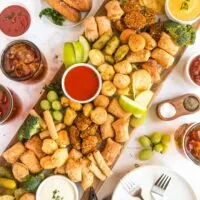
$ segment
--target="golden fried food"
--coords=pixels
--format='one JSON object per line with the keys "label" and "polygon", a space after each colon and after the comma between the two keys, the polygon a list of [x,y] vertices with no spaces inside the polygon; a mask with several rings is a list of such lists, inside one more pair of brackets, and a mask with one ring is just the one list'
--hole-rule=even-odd
{"label": "golden fried food", "polygon": [[81,148],[81,142],[80,133],[79,129],[75,126],[71,126],[69,129],[69,134],[70,142],[73,148],[77,150],[80,150]]}
{"label": "golden fried food", "polygon": [[59,148],[61,149],[57,149],[51,157],[52,164],[57,167],[61,167],[66,162],[68,158],[68,150],[65,148]]}
{"label": "golden fried food", "polygon": [[122,9],[123,9],[125,13],[129,13],[133,11],[138,11],[136,12],[141,11],[141,5],[139,0],[128,0],[127,2],[126,0],[124,4],[123,2]]}
{"label": "golden fried food", "polygon": [[121,143],[125,142],[129,140],[129,129],[128,131],[129,125],[129,118],[121,118],[119,119],[113,123],[112,122],[112,126],[115,132],[115,141]]}
{"label": "golden fried food", "polygon": [[85,191],[92,186],[92,185],[94,181],[94,174],[91,172],[90,172],[88,168],[84,168],[82,171],[82,180],[81,185],[84,191]]}
{"label": "golden fried food", "polygon": [[101,93],[106,96],[110,97],[114,95],[116,91],[116,87],[114,85],[111,81],[104,81],[102,85],[102,88]]}
{"label": "golden fried food", "polygon": [[60,0],[45,0],[46,2],[58,12],[68,20],[72,21],[73,22],[79,22],[81,18],[81,16],[80,12],[79,12],[75,9],[71,7],[65,3]]}
{"label": "golden fried food", "polygon": [[114,36],[111,37],[111,38],[106,45],[105,50],[104,48],[104,53],[107,55],[111,55],[109,56],[113,55],[119,46],[120,45],[120,41],[118,37],[114,35]]}
{"label": "golden fried food", "polygon": [[52,154],[58,149],[58,145],[57,145],[56,141],[53,141],[55,140],[48,138],[50,139],[47,139],[43,140],[42,149],[42,151],[46,154]]}
{"label": "golden fried food", "polygon": [[62,0],[71,7],[77,10],[82,12],[86,12],[90,11],[90,10],[92,6],[92,1],[90,0]]}
{"label": "golden fried food", "polygon": [[97,107],[101,107],[106,108],[109,104],[110,101],[108,97],[104,95],[101,95],[97,96],[97,97],[94,101],[94,105]]}
{"label": "golden fried food", "polygon": [[126,60],[124,60],[120,62],[115,64],[114,67],[115,71],[118,73],[125,74],[126,75],[131,73],[132,71],[132,65]]}
{"label": "golden fried food", "polygon": [[34,136],[28,140],[27,141],[25,144],[25,147],[28,149],[33,151],[39,159],[40,159],[45,156],[45,154],[42,150],[42,141],[38,135],[36,135]]}
{"label": "golden fried food", "polygon": [[139,35],[142,35],[145,40],[145,48],[149,50],[150,50],[154,49],[157,45],[156,41],[153,39],[151,35],[145,32],[143,32]]}
{"label": "golden fried food", "polygon": [[101,65],[98,67],[98,69],[101,75],[102,80],[107,81],[111,81],[113,79],[115,72],[114,68],[112,68],[114,67],[106,63]]}
{"label": "golden fried food", "polygon": [[144,7],[143,11],[142,9],[143,14],[146,19],[146,25],[150,25],[155,23],[156,21],[155,22],[156,16],[155,18],[156,14],[155,11],[149,8],[145,7]]}
{"label": "golden fried food", "polygon": [[100,66],[100,65],[104,64],[105,60],[104,56],[102,52],[103,51],[101,51],[98,49],[93,49],[89,51],[89,59],[92,64],[92,65],[96,66]]}
{"label": "golden fried food", "polygon": [[122,89],[126,88],[130,83],[131,81],[129,76],[127,75],[122,74],[118,73],[114,76],[113,83],[117,88]]}
{"label": "golden fried food", "polygon": [[63,166],[58,167],[54,170],[54,174],[58,174],[65,175],[66,173],[65,168],[66,170],[66,163],[62,165]]}
{"label": "golden fried food", "polygon": [[86,130],[92,123],[93,122],[89,119],[91,118],[85,117],[84,115],[80,115],[75,119],[74,123],[79,130],[82,131]]}
{"label": "golden fried food", "polygon": [[92,16],[88,17],[84,20],[84,29],[85,37],[91,42],[95,41],[99,36],[97,25],[95,18]]}
{"label": "golden fried food", "polygon": [[164,9],[165,5],[165,0],[141,0],[144,6],[146,6],[146,7],[151,9],[157,13],[164,13],[165,7]]}
{"label": "golden fried food", "polygon": [[149,59],[151,55],[151,52],[148,50],[144,49],[144,50],[137,52],[130,52],[127,57],[127,60],[131,63],[136,63],[147,62]]}
{"label": "golden fried food", "polygon": [[115,161],[117,157],[120,153],[122,146],[122,145],[114,141],[110,138],[109,137],[106,141],[106,145],[102,153],[102,155],[108,166],[111,166]]}
{"label": "golden fried food", "polygon": [[17,162],[13,164],[12,168],[12,172],[16,180],[19,180],[17,181],[22,182],[25,178],[25,177],[29,175],[29,170],[26,165],[23,164],[19,162]]}
{"label": "golden fried food", "polygon": [[94,163],[92,164],[97,165],[96,161],[92,153],[91,153],[87,155],[87,159],[90,161],[92,162],[90,163]]}
{"label": "golden fried food", "polygon": [[131,50],[131,51],[136,52],[142,51],[145,47],[146,43],[146,42],[143,36],[139,34],[132,34],[129,38],[128,44]]}
{"label": "golden fried food", "polygon": [[26,150],[23,144],[19,142],[17,143],[5,151],[2,155],[3,157],[8,163],[13,164],[16,162],[25,151]]}
{"label": "golden fried food", "polygon": [[66,130],[62,130],[58,132],[58,139],[56,141],[57,145],[62,148],[67,147],[70,143],[69,137],[67,131]]}
{"label": "golden fried food", "polygon": [[100,125],[104,123],[106,121],[107,117],[107,110],[106,112],[105,108],[101,107],[96,107],[95,109],[91,111],[91,117],[90,115],[92,122],[93,122],[98,125]]}
{"label": "golden fried food", "polygon": [[83,107],[83,112],[84,116],[89,117],[90,117],[90,114],[93,108],[93,104],[91,103],[86,103],[88,104],[84,104]]}
{"label": "golden fried food", "polygon": [[75,102],[70,100],[69,105],[74,111],[80,111],[82,108],[82,104]]}
{"label": "golden fried food", "polygon": [[117,63],[123,60],[124,60],[124,59],[128,53],[130,48],[129,47],[128,45],[124,44],[125,45],[121,45],[116,51],[114,55],[114,58]]}
{"label": "golden fried food", "polygon": [[82,153],[84,154],[88,154],[94,152],[96,149],[96,145],[97,147],[98,140],[97,136],[89,136],[85,138],[84,138],[82,142]]}
{"label": "golden fried food", "polygon": [[152,82],[154,83],[157,83],[161,80],[159,71],[158,70],[158,64],[156,60],[150,59],[146,62],[147,63],[142,64],[142,68],[148,71],[152,78]]}
{"label": "golden fried food", "polygon": [[103,140],[107,138],[114,137],[114,129],[112,128],[112,124],[114,121],[114,117],[112,115],[108,114],[106,122],[100,126],[101,134],[101,136]]}
{"label": "golden fried food", "polygon": [[127,27],[126,26],[122,19],[120,19],[116,21],[115,20],[114,25],[115,29],[120,32],[124,31]]}
{"label": "golden fried food", "polygon": [[53,163],[52,162],[51,156],[47,156],[43,157],[40,161],[40,164],[42,168],[47,170],[56,168],[55,164]]}
{"label": "golden fried food", "polygon": [[28,150],[20,156],[20,159],[23,164],[28,167],[29,171],[32,173],[39,173],[42,169],[38,160],[36,156],[33,151],[29,150]]}
{"label": "golden fried food", "polygon": [[98,131],[98,125],[94,123],[85,130],[81,132],[80,137],[83,139],[89,136],[96,136]]}
{"label": "golden fried food", "polygon": [[118,100],[117,98],[113,98],[111,101],[111,102],[108,107],[108,109],[107,109],[109,113],[113,114],[114,116],[118,118],[127,117],[131,115],[131,114],[124,111],[119,104]]}
{"label": "golden fried food", "polygon": [[131,29],[127,29],[123,30],[123,31],[120,35],[120,39],[123,44],[127,44],[129,40],[129,37],[133,34],[135,34],[135,31]]}
{"label": "golden fried food", "polygon": [[26,193],[22,195],[19,200],[36,200],[36,198],[34,194],[30,193]]}
{"label": "golden fried food", "polygon": [[129,86],[123,89],[118,89],[117,91],[117,95],[123,95],[130,96],[131,94],[131,86]]}
{"label": "golden fried food", "polygon": [[75,149],[72,149],[69,154],[68,159],[78,160],[83,157],[83,154],[79,151]]}
{"label": "golden fried food", "polygon": [[64,124],[66,124],[68,126],[72,125],[74,121],[77,116],[77,113],[71,108],[67,108],[66,111],[64,118]]}
{"label": "golden fried food", "polygon": [[162,32],[160,39],[158,43],[158,47],[159,47],[164,50],[168,53],[172,55],[173,56],[175,56],[178,52],[179,48],[178,44],[177,46],[176,44],[171,37],[171,36],[164,32]]}
{"label": "golden fried food", "polygon": [[69,105],[70,100],[67,98],[68,97],[62,96],[60,100],[62,107],[66,108],[66,107],[70,106]]}
{"label": "golden fried food", "polygon": [[163,50],[159,48],[156,48],[152,53],[152,58],[154,58],[161,66],[165,68],[169,68],[174,62],[174,57],[170,55],[170,54]]}
{"label": "golden fried food", "polygon": [[119,19],[123,16],[124,12],[121,8],[120,6],[120,2],[115,0],[112,0],[108,2],[105,6],[105,8],[107,12],[107,16],[110,20],[114,21],[121,20]]}
{"label": "golden fried food", "polygon": [[97,16],[96,19],[97,24],[99,33],[100,36],[104,34],[105,33],[109,33],[107,34],[112,35],[112,30],[111,23],[110,19],[109,19],[105,16]]}
{"label": "golden fried food", "polygon": [[82,165],[79,160],[68,159],[66,165],[66,174],[68,175],[69,179],[73,181],[74,182],[81,182],[82,180]]}
{"label": "golden fried food", "polygon": [[89,170],[100,180],[103,181],[107,178],[106,177],[102,172],[97,166],[96,164],[95,166],[95,164],[91,162],[89,166]]}

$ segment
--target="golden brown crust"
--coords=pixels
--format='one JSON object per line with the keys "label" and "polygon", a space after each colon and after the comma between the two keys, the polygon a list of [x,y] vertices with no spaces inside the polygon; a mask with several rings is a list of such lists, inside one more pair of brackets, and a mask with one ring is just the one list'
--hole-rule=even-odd
{"label": "golden brown crust", "polygon": [[77,10],[82,12],[86,12],[90,11],[90,10],[92,6],[92,1],[90,0],[63,0],[64,2],[73,8]]}

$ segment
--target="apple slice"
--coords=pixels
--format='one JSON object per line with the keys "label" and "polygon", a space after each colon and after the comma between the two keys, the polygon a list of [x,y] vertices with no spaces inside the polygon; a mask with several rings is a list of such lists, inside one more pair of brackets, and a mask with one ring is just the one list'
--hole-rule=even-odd
{"label": "apple slice", "polygon": [[63,61],[66,68],[67,68],[72,65],[76,63],[76,59],[74,49],[72,43],[68,42],[67,41],[64,45],[63,52]]}
{"label": "apple slice", "polygon": [[76,41],[72,43],[74,48],[75,55],[76,59],[76,63],[82,63],[83,61],[84,51],[82,43],[78,42],[80,41]]}
{"label": "apple slice", "polygon": [[146,107],[135,101],[131,99],[126,96],[122,95],[121,97],[120,95],[119,102],[120,106],[121,104],[122,109],[123,109],[127,112],[138,115],[144,114],[146,111],[147,110]]}
{"label": "apple slice", "polygon": [[89,43],[85,37],[81,35],[80,37],[79,35],[79,42],[83,45],[84,53],[83,58],[83,62],[87,62],[88,60],[88,55],[91,48]]}
{"label": "apple slice", "polygon": [[142,105],[146,107],[148,106],[152,98],[154,93],[152,91],[148,90],[143,92],[142,92],[138,95],[136,96],[135,101]]}
{"label": "apple slice", "polygon": [[136,128],[142,125],[142,123],[143,125],[146,120],[147,114],[147,112],[145,112],[145,113],[141,115],[141,118],[137,118],[134,116],[131,117],[130,122],[131,127]]}

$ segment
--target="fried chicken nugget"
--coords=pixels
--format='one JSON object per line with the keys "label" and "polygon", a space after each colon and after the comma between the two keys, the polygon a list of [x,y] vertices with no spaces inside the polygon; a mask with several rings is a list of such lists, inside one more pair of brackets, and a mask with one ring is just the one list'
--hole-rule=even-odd
{"label": "fried chicken nugget", "polygon": [[38,160],[36,156],[33,151],[29,150],[27,151],[20,156],[20,159],[22,163],[26,166],[27,166],[31,173],[39,173],[42,169]]}
{"label": "fried chicken nugget", "polygon": [[81,148],[81,142],[80,133],[79,129],[75,126],[74,125],[69,128],[69,133],[70,143],[71,143],[73,148],[77,150],[80,150]]}
{"label": "fried chicken nugget", "polygon": [[25,194],[21,196],[19,200],[36,200],[36,198],[34,194],[30,193],[25,193]]}
{"label": "fried chicken nugget", "polygon": [[27,166],[22,163],[18,162],[16,162],[12,167],[12,172],[16,180],[19,180],[17,181],[21,182],[23,181],[25,177],[29,175],[29,170]]}
{"label": "fried chicken nugget", "polygon": [[66,130],[62,130],[58,132],[58,139],[56,141],[57,145],[62,148],[67,147],[70,143],[69,137],[67,131]]}
{"label": "fried chicken nugget", "polygon": [[90,118],[86,117],[83,115],[79,115],[75,120],[74,122],[76,126],[80,131],[84,131],[85,130],[91,125],[92,121],[91,122]]}
{"label": "fried chicken nugget", "polygon": [[19,142],[17,143],[5,151],[2,155],[3,157],[8,163],[13,164],[15,163],[26,150],[23,144]]}
{"label": "fried chicken nugget", "polygon": [[66,165],[66,174],[68,175],[69,179],[73,181],[74,182],[81,182],[82,180],[82,166],[79,160],[68,159]]}
{"label": "fried chicken nugget", "polygon": [[82,142],[82,153],[85,154],[91,153],[95,151],[96,149],[96,145],[97,147],[98,140],[97,136],[89,136],[85,138],[84,138]]}
{"label": "fried chicken nugget", "polygon": [[107,117],[107,112],[105,108],[101,107],[96,107],[95,109],[91,111],[91,117],[90,115],[92,122],[93,122],[98,125],[100,125],[104,123],[106,121]]}

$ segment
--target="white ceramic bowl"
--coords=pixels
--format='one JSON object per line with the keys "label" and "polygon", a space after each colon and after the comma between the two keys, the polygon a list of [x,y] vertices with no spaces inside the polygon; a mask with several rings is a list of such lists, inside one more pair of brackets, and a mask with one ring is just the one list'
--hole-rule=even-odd
{"label": "white ceramic bowl", "polygon": [[186,64],[185,71],[185,76],[188,82],[194,86],[198,87],[199,89],[200,87],[200,86],[193,81],[190,75],[189,69],[190,71],[190,65],[193,59],[199,55],[200,55],[200,53],[195,53],[197,54],[192,55],[189,59]]}
{"label": "white ceramic bowl", "polygon": [[[67,69],[66,70],[63,75],[62,78],[62,89],[65,95],[71,100],[75,102],[83,104],[88,103],[92,101],[99,95],[102,88],[102,79],[100,74],[95,67],[89,64],[83,63],[77,63],[79,64],[75,64],[71,66]],[[98,77],[99,85],[98,89],[94,96],[87,100],[81,101],[75,99],[71,97],[68,93],[65,88],[65,79],[68,73],[73,69],[77,67],[81,67],[79,66],[87,67],[93,70],[97,76]]]}
{"label": "white ceramic bowl", "polygon": [[[66,181],[71,185],[74,191],[74,193],[75,199],[73,200],[77,200],[79,199],[78,194],[78,190],[76,184],[69,180],[67,177],[59,175],[55,175],[51,176],[47,178],[42,182],[37,190],[36,195],[36,200],[45,200],[41,198],[41,193],[43,188],[44,190],[45,186],[47,186],[57,180]],[[56,189],[60,190],[59,189],[59,186],[58,184]]]}
{"label": "white ceramic bowl", "polygon": [[[187,20],[187,21],[180,20],[178,19],[174,16],[173,15],[170,10],[169,7],[169,0],[166,0],[165,5],[165,11],[168,18],[173,21],[183,24],[192,24],[199,20],[200,18],[200,16],[195,18],[196,19],[191,20]],[[177,0],[173,0],[175,1]]]}

